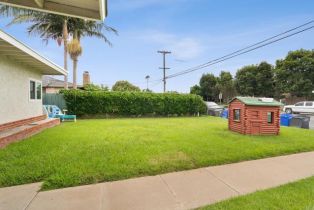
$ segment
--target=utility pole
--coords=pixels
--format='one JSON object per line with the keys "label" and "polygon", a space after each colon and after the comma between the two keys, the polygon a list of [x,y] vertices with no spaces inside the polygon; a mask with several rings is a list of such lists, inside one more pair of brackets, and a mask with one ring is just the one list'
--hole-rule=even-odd
{"label": "utility pole", "polygon": [[171,68],[167,68],[166,65],[166,56],[167,54],[171,54],[171,52],[169,51],[159,51],[157,52],[163,55],[163,67],[159,68],[163,70],[163,74],[164,90],[164,94],[166,91],[166,78],[167,80],[166,75],[166,70],[170,69]]}
{"label": "utility pole", "polygon": [[149,89],[149,82],[150,76],[148,74],[145,78],[147,81],[147,92]]}

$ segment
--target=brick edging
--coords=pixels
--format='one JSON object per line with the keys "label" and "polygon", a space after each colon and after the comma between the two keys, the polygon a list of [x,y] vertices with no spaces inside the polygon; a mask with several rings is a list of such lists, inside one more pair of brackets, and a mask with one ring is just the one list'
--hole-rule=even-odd
{"label": "brick edging", "polygon": [[0,124],[0,132],[3,131],[7,130],[21,126],[29,124],[35,122],[43,120],[44,120],[48,117],[45,115],[41,115],[39,116],[38,116],[30,118],[20,120],[7,123],[4,124]]}
{"label": "brick edging", "polygon": [[1,138],[0,139],[0,149],[3,148],[11,143],[19,141],[34,135],[37,134],[46,129],[49,128],[56,126],[60,124],[60,119],[53,119],[53,120],[43,123],[39,125],[36,125],[30,128],[27,128],[21,131],[11,135]]}

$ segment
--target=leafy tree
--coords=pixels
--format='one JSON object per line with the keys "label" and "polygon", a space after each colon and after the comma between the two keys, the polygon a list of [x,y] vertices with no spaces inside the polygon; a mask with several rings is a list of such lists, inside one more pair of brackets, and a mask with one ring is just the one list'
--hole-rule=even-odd
{"label": "leafy tree", "polygon": [[235,86],[234,84],[233,77],[230,72],[222,71],[219,76],[217,86],[220,93],[222,93],[223,97],[223,101],[225,102],[229,102],[236,94]]}
{"label": "leafy tree", "polygon": [[127,92],[140,92],[141,90],[140,88],[134,85],[127,81],[117,81],[113,87],[112,86],[112,91]]}
{"label": "leafy tree", "polygon": [[198,85],[196,85],[190,88],[190,94],[200,95],[201,97],[201,87]]}
{"label": "leafy tree", "polygon": [[275,92],[274,87],[274,71],[273,66],[265,62],[263,62],[258,65],[254,65],[246,66],[237,71],[236,76],[235,84],[237,92],[242,95],[245,96],[254,96],[269,97],[273,97]]}
{"label": "leafy tree", "polygon": [[205,99],[203,100],[210,101],[214,101],[217,99],[218,91],[217,86],[216,88],[217,82],[217,78],[212,74],[203,74],[200,80],[201,96]]}
{"label": "leafy tree", "polygon": [[275,76],[276,88],[276,92],[278,96],[286,93],[290,93],[293,96],[301,97],[305,97],[309,98],[314,90],[314,50],[306,50],[302,49],[295,51],[291,52],[287,55],[285,59],[279,60],[276,63]]}
{"label": "leafy tree", "polygon": [[274,95],[274,69],[272,65],[267,63],[268,62],[261,62],[257,67],[256,72],[256,91],[255,95],[265,97],[273,97]]}
{"label": "leafy tree", "polygon": [[246,66],[242,68],[237,71],[236,76],[235,84],[237,92],[241,95],[246,96],[254,96],[256,91],[256,77],[255,79],[256,73],[256,66],[252,65],[250,66]]}

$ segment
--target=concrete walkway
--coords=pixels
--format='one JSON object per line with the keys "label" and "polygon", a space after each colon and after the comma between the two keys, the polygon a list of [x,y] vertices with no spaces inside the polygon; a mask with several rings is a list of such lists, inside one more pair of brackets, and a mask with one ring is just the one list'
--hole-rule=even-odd
{"label": "concrete walkway", "polygon": [[0,188],[0,210],[20,210],[24,209],[31,210],[124,210],[133,209],[135,210],[158,209],[162,210],[171,209],[190,209],[210,204],[233,197],[250,193],[260,190],[277,186],[309,177],[314,176],[314,152],[244,162],[233,164],[172,173],[150,177],[146,177],[114,182],[63,189],[37,193],[40,187],[40,183],[14,187],[4,188]]}

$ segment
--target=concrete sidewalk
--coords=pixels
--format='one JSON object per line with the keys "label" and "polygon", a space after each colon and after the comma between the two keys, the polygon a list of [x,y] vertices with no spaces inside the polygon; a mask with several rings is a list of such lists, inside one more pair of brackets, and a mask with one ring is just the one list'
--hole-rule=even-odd
{"label": "concrete sidewalk", "polygon": [[199,207],[210,204],[233,197],[277,186],[309,177],[314,175],[314,152],[298,154],[239,163],[180,172],[172,173],[150,177],[146,177],[114,182],[63,189],[37,193],[40,187],[40,183],[7,188],[0,188],[0,210],[21,210],[23,209],[34,210],[121,210],[133,209],[135,210],[158,209],[162,210],[169,209],[189,209]]}

